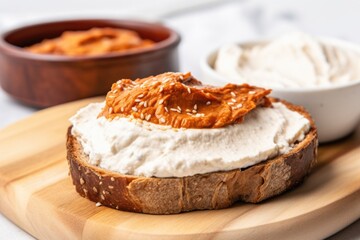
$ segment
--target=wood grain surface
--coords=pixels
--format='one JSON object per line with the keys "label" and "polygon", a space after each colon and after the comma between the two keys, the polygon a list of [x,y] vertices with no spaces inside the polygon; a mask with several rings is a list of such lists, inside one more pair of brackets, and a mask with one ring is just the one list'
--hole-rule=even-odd
{"label": "wood grain surface", "polygon": [[237,203],[233,207],[222,210],[198,211],[187,213],[161,216],[124,212],[104,207],[96,207],[94,203],[79,196],[75,191],[68,174],[65,145],[66,130],[69,125],[67,119],[81,107],[88,103],[103,100],[100,98],[93,98],[58,106],[41,111],[0,131],[0,211],[12,221],[35,237],[41,239],[209,239],[318,239],[326,237],[340,230],[360,217],[360,127],[350,136],[340,141],[321,146],[319,150],[319,162],[314,171],[302,185],[294,190],[260,204],[251,204]]}

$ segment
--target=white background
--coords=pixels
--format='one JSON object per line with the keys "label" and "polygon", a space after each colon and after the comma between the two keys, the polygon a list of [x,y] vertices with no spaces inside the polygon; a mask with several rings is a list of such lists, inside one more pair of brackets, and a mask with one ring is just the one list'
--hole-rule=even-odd
{"label": "white background", "polygon": [[[181,71],[190,71],[201,79],[199,67],[199,62],[206,52],[220,45],[230,42],[238,42],[276,36],[289,31],[304,31],[315,35],[335,37],[351,41],[360,44],[360,0],[304,0],[298,1],[274,0],[270,1],[262,0],[225,1],[215,0],[160,0],[156,1],[144,0],[106,0],[100,1],[96,0],[63,0],[59,1],[41,0],[0,0],[0,27],[1,31],[17,26],[47,20],[93,17],[110,18],[131,18],[162,22],[178,31],[182,36],[182,42],[180,48]],[[36,111],[35,109],[24,106],[14,101],[0,89],[0,129]],[[0,214],[0,239],[32,239],[29,235],[23,232]],[[348,228],[334,236],[330,239],[360,239],[360,220]]]}

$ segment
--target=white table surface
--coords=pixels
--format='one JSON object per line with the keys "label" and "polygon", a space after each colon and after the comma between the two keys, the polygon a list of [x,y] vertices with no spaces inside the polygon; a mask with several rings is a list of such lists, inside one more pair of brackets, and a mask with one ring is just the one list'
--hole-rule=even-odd
{"label": "white table surface", "polygon": [[[75,1],[69,0],[63,0],[54,7],[54,1],[40,0],[29,1],[21,0],[0,0],[0,30],[5,30],[17,26],[34,22],[58,19],[89,17],[126,18],[135,18],[156,21],[161,21],[177,30],[182,36],[182,42],[180,46],[180,62],[182,71],[190,71],[201,79],[199,64],[200,59],[209,51],[225,43],[246,41],[255,39],[273,37],[289,31],[304,31],[315,35],[335,37],[351,41],[360,44],[360,33],[359,29],[360,15],[360,1],[354,0],[341,1],[319,0],[307,0],[297,1],[275,0],[271,1],[259,0],[249,1],[191,0],[160,0],[156,1],[140,0],[127,1],[123,0],[106,0],[102,1],[80,0]],[[12,99],[0,89],[0,129],[37,111],[37,110],[20,104]],[[23,231],[0,214],[0,239],[34,239]],[[360,219],[347,228],[333,235],[328,239],[360,239]]]}

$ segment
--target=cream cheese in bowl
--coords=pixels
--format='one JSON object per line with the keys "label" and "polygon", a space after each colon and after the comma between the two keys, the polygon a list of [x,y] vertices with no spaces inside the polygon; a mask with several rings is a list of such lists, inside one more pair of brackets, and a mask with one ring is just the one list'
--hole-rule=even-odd
{"label": "cream cheese in bowl", "polygon": [[287,88],[291,87],[298,88],[309,87],[328,86],[351,82],[360,79],[360,54],[351,50],[338,48],[335,46],[321,43],[315,38],[302,33],[293,33],[279,38],[267,44],[262,44],[249,47],[245,47],[234,44],[224,46],[220,48],[215,62],[214,69],[220,74],[235,82],[245,82],[254,85],[279,88]]}
{"label": "cream cheese in bowl", "polygon": [[221,85],[227,82],[239,84],[244,83],[272,89],[272,96],[287,100],[296,104],[304,106],[311,114],[315,121],[318,128],[319,142],[325,142],[332,141],[343,137],[349,134],[359,125],[360,115],[360,69],[360,47],[354,44],[335,39],[313,37],[303,33],[292,33],[270,41],[262,41],[225,45],[207,55],[203,60],[201,64],[204,79],[212,84]]}

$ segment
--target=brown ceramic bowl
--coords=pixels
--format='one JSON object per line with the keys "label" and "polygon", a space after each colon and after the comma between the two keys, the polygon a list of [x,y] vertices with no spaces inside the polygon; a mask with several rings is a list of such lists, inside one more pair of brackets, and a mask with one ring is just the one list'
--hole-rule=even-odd
{"label": "brown ceramic bowl", "polygon": [[[46,107],[78,99],[105,94],[110,88],[112,83],[123,78],[135,79],[170,71],[178,71],[178,57],[177,48],[180,41],[179,35],[172,30],[160,24],[123,20],[108,20],[95,19],[91,20],[71,20],[45,23],[18,28],[2,34],[0,41],[0,85],[6,92],[16,99],[28,105],[39,107]],[[58,37],[66,30],[86,30],[94,27],[110,27],[134,30],[143,38],[151,39],[157,43],[153,47],[142,49],[136,49],[118,53],[111,53],[94,56],[84,56],[78,57],[32,53],[22,49],[46,39]]]}

